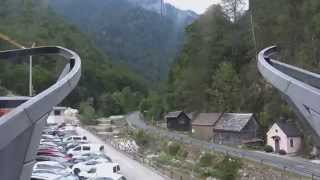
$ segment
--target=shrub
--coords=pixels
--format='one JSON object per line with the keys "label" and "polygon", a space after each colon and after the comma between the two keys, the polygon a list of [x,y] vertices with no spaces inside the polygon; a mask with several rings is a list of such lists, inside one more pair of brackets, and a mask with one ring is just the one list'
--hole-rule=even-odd
{"label": "shrub", "polygon": [[264,147],[264,151],[268,153],[273,152],[273,147],[269,145],[267,145]]}
{"label": "shrub", "polygon": [[149,143],[151,138],[149,138],[151,137],[147,135],[143,130],[139,130],[138,132],[134,134],[134,138],[136,142],[139,146],[147,146]]}
{"label": "shrub", "polygon": [[163,152],[161,152],[159,156],[158,162],[162,164],[171,164],[172,157]]}
{"label": "shrub", "polygon": [[208,167],[213,165],[213,160],[214,162],[215,156],[213,154],[209,153],[207,153],[203,154],[200,158],[199,163],[201,167]]}
{"label": "shrub", "polygon": [[235,158],[232,158],[228,156],[226,156],[223,161],[219,163],[216,167],[217,171],[216,177],[220,178],[218,179],[233,180],[237,178],[238,170],[241,168],[242,164],[240,160]]}
{"label": "shrub", "polygon": [[169,155],[174,156],[176,156],[180,150],[181,149],[180,144],[171,142],[171,143],[168,144],[168,149],[167,150]]}
{"label": "shrub", "polygon": [[179,153],[178,151],[178,156],[184,159],[187,158],[188,154],[188,151],[186,149],[180,148]]}
{"label": "shrub", "polygon": [[286,151],[281,149],[280,151],[279,149],[279,154],[282,155],[286,155]]}

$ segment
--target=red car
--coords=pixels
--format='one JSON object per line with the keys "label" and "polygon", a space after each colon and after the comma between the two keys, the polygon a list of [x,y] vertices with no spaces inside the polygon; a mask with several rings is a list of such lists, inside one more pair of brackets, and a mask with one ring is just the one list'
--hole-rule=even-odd
{"label": "red car", "polygon": [[71,157],[64,154],[60,152],[50,152],[42,151],[38,151],[37,154],[39,156],[48,156],[55,157],[59,157],[63,158],[67,160],[71,160],[72,159]]}

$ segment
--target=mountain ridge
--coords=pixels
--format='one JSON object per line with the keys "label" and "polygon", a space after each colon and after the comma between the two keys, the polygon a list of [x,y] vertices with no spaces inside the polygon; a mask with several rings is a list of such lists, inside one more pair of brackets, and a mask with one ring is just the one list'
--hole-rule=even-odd
{"label": "mountain ridge", "polygon": [[68,21],[90,36],[94,40],[98,47],[112,58],[113,62],[126,65],[136,72],[142,75],[151,82],[153,82],[165,79],[168,73],[169,66],[173,61],[180,50],[184,40],[184,28],[194,20],[192,17],[178,21],[176,15],[180,13],[174,13],[174,9],[170,10],[171,15],[162,16],[155,11],[147,10],[139,5],[125,0],[93,0],[89,1],[83,0],[71,0],[67,1],[61,0],[53,0],[49,2],[50,7],[57,13],[61,15]]}

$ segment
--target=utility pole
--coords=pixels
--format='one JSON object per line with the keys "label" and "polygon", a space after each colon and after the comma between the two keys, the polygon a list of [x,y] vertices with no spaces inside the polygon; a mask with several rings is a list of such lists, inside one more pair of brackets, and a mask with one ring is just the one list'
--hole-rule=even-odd
{"label": "utility pole", "polygon": [[[32,56],[29,56],[29,96],[32,97],[33,95],[33,91],[32,76]],[[34,43],[36,42],[34,42],[31,47],[32,48],[34,48],[36,44]]]}
{"label": "utility pole", "polygon": [[165,6],[164,1],[165,0],[160,0],[161,2],[161,10],[160,8],[161,18],[164,14]]}

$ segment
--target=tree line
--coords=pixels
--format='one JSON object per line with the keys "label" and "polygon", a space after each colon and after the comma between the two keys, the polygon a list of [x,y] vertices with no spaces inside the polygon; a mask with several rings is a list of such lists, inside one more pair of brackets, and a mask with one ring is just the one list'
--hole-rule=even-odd
{"label": "tree line", "polygon": [[[257,69],[256,55],[262,49],[272,45],[277,45],[282,49],[279,57],[281,61],[319,73],[320,11],[320,1],[314,0],[301,1],[297,0],[252,0],[248,1],[240,0],[223,0],[220,5],[213,5],[197,20],[186,28],[186,37],[182,51],[171,68],[165,88],[160,94],[160,100],[154,100],[154,104],[149,108],[141,107],[142,111],[150,112],[147,110],[157,106],[162,107],[162,111],[149,115],[161,119],[166,112],[176,110],[184,110],[190,112],[251,112],[255,113],[264,132],[274,121],[281,119],[297,119],[290,108],[275,89],[262,78]],[[144,101],[146,102],[155,99],[154,95]]]}

